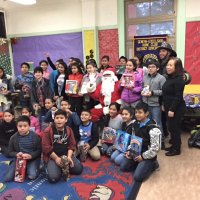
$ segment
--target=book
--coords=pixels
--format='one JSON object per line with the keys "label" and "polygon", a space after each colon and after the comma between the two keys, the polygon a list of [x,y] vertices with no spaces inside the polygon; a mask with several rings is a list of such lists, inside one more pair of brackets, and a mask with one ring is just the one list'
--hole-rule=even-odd
{"label": "book", "polygon": [[116,67],[116,74],[118,74],[122,75],[124,73],[125,69],[126,66],[120,65],[116,65],[115,69]]}
{"label": "book", "polygon": [[127,133],[120,130],[119,129],[116,133],[116,137],[115,144],[116,149],[124,153],[126,152],[128,147],[130,143],[131,135]]}
{"label": "book", "polygon": [[89,82],[85,82],[87,81],[84,82],[83,81],[80,89],[79,92],[81,94],[87,94],[88,93],[87,88]]}
{"label": "book", "polygon": [[142,92],[142,94],[146,95],[147,94],[150,92],[150,88],[149,85],[144,85]]}
{"label": "book", "polygon": [[17,158],[16,162],[16,166],[15,171],[14,181],[19,182],[24,182],[25,178],[26,166],[26,160]]}
{"label": "book", "polygon": [[116,137],[116,130],[109,127],[105,127],[103,130],[102,137],[102,139],[105,143],[114,144]]}
{"label": "book", "polygon": [[135,83],[135,78],[133,74],[125,73],[122,75],[121,82],[121,86],[128,87],[134,87]]}
{"label": "book", "polygon": [[141,155],[142,145],[142,141],[143,139],[137,136],[133,135],[131,137],[130,146],[130,150],[129,148],[130,153],[129,156],[134,159],[138,156]]}
{"label": "book", "polygon": [[78,82],[75,80],[66,80],[65,91],[65,93],[70,94],[77,94],[78,92]]}

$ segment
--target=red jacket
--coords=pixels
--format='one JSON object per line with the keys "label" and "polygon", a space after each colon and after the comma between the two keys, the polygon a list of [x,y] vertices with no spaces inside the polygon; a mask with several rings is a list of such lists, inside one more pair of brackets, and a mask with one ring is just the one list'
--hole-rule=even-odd
{"label": "red jacket", "polygon": [[[104,105],[104,97],[101,93],[101,85],[103,84],[99,84],[96,88],[96,89],[93,93],[89,93],[90,97],[100,102],[103,107]],[[121,95],[121,93],[119,89],[119,81],[117,81],[114,86],[114,92],[112,93],[111,102],[111,103],[115,102],[120,99]]]}
{"label": "red jacket", "polygon": [[[75,74],[70,74],[68,78],[68,80],[76,80],[78,83],[78,88],[80,88],[82,80],[84,75],[79,73]],[[70,96],[75,97],[81,97],[77,94],[70,94]]]}
{"label": "red jacket", "polygon": [[[46,163],[50,158],[50,154],[54,151],[53,146],[53,142],[54,138],[53,131],[51,125],[47,127],[44,131],[42,135],[42,146],[43,158]],[[66,129],[66,134],[68,137],[68,150],[73,150],[73,152],[76,148],[76,144],[73,132],[71,128],[67,126]],[[66,154],[67,156],[67,151]]]}

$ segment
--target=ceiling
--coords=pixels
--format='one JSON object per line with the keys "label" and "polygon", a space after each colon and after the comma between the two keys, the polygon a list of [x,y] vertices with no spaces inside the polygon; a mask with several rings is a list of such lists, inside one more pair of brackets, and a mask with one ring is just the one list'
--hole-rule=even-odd
{"label": "ceiling", "polygon": [[23,5],[19,4],[6,0],[0,0],[0,10],[11,11],[18,9],[30,7],[39,7],[51,4],[56,4],[68,1],[70,0],[37,0],[37,4],[26,6],[28,5]]}

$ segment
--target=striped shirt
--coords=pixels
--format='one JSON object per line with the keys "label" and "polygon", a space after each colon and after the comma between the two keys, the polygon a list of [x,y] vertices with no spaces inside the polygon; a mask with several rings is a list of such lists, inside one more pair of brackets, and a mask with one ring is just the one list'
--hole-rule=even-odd
{"label": "striped shirt", "polygon": [[19,147],[21,152],[24,153],[28,153],[28,154],[32,153],[34,149],[33,144],[34,146],[33,141],[33,134],[35,134],[35,133],[31,131],[27,134],[29,135],[21,136],[22,135],[18,134]]}

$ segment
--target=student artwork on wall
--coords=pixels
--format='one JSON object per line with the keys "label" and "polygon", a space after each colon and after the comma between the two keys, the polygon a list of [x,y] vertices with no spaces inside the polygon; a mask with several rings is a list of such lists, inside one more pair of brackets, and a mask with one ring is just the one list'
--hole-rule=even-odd
{"label": "student artwork on wall", "polygon": [[200,56],[199,58],[200,50],[200,22],[187,22],[186,25],[186,34],[185,53],[185,69],[189,72],[192,77],[191,85],[192,84],[200,84],[199,78],[200,70],[199,66],[200,64]]}
{"label": "student artwork on wall", "polygon": [[100,30],[98,31],[99,47],[99,58],[101,59],[104,55],[108,55],[110,58],[110,66],[114,67],[118,64],[119,54],[118,36],[118,30],[116,29],[112,29],[108,30]]}
{"label": "student artwork on wall", "polygon": [[6,44],[0,45],[0,66],[4,68],[6,74],[7,74],[11,75],[12,71],[11,68],[11,64],[9,52],[9,48],[7,42]]}
{"label": "student artwork on wall", "polygon": [[13,51],[14,68],[15,72],[16,75],[20,74],[20,64],[23,62],[33,62],[33,66],[35,67],[39,65],[39,61],[47,59],[46,58],[44,54],[44,53],[48,52],[50,55],[50,57],[55,64],[55,61],[62,58],[67,64],[69,58],[71,57],[75,57],[80,58],[81,61],[83,61],[83,54],[82,37],[82,33],[77,32],[79,33],[69,33],[52,35],[40,36],[22,37],[18,39],[17,43],[12,45]]}

